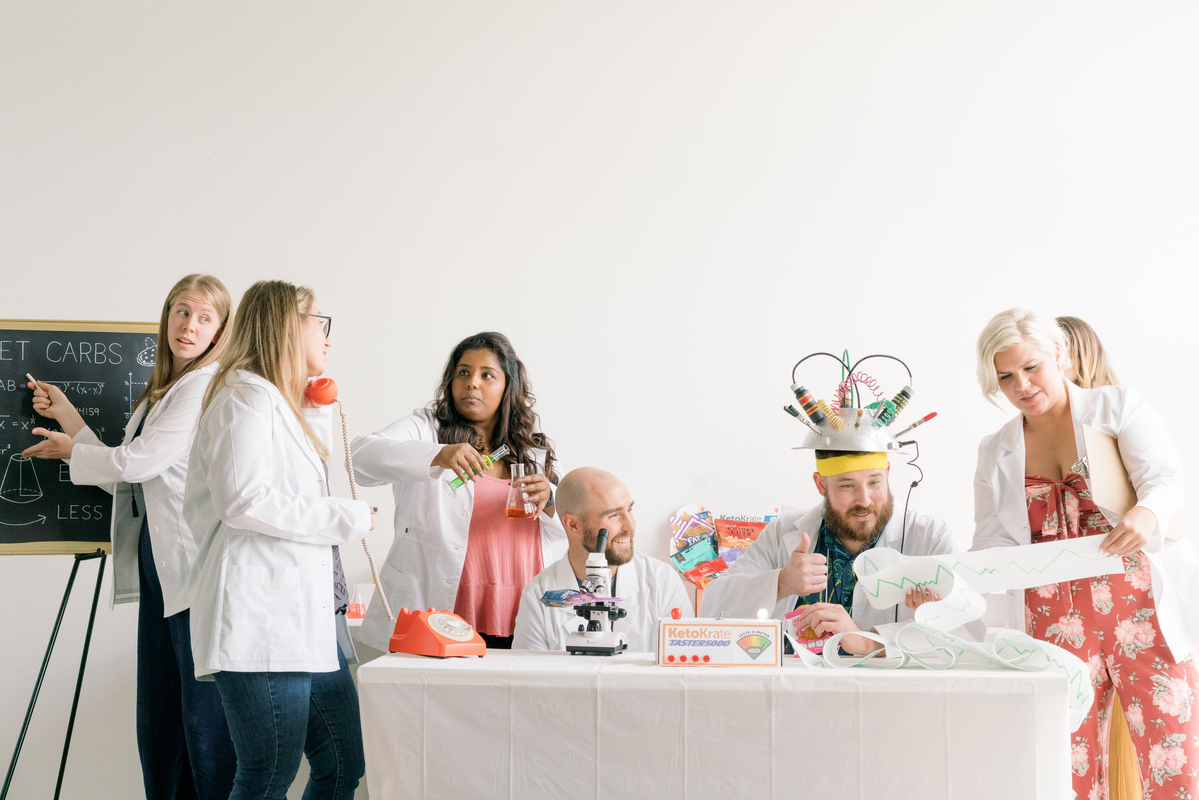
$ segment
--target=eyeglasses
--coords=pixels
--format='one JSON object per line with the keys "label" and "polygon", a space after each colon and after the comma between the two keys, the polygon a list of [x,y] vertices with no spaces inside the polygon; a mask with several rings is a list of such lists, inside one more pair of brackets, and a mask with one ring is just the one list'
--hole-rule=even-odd
{"label": "eyeglasses", "polygon": [[322,321],[320,322],[325,337],[330,336],[331,329],[332,317],[330,316],[309,313],[308,316],[317,318]]}

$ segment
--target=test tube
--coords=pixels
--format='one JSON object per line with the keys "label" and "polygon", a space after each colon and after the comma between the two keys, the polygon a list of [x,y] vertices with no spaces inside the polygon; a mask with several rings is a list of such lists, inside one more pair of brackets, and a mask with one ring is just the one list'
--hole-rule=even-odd
{"label": "test tube", "polygon": [[[511,451],[506,444],[500,447],[490,454],[483,455],[483,460],[488,469]],[[461,477],[454,477],[456,478],[443,482],[447,492],[451,497],[456,496],[456,491],[463,486],[463,481]]]}
{"label": "test tube", "polygon": [[903,410],[912,396],[913,392],[910,386],[906,386],[892,398],[891,402],[895,407],[894,413],[891,413],[889,409],[880,416],[876,424],[883,426],[889,425]]}
{"label": "test tube", "polygon": [[800,404],[804,411],[816,426],[823,424],[825,417],[824,413],[819,409],[815,400],[804,386],[797,384],[793,384],[791,388],[797,400]]}

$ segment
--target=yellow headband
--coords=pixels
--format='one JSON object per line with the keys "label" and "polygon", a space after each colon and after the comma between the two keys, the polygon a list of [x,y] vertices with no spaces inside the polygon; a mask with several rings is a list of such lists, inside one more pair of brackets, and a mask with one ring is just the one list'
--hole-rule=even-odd
{"label": "yellow headband", "polygon": [[821,475],[827,477],[854,471],[877,469],[888,469],[888,458],[885,452],[866,452],[838,456],[830,458],[816,460],[817,471]]}

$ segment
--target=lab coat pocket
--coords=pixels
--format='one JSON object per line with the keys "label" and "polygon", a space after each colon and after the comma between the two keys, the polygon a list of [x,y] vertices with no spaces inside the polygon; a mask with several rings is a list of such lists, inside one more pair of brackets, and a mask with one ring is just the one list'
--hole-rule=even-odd
{"label": "lab coat pocket", "polygon": [[429,548],[441,551],[454,552],[453,547],[447,540],[446,536],[441,529],[437,527],[420,525],[414,521],[406,524],[402,537],[422,548]]}
{"label": "lab coat pocket", "polygon": [[402,608],[412,609],[412,606],[418,586],[417,577],[402,573],[389,564],[385,563],[380,571],[380,581],[389,604],[395,614]]}
{"label": "lab coat pocket", "polygon": [[269,662],[298,661],[304,659],[304,602],[300,568],[230,565],[226,567],[220,652],[222,660]]}

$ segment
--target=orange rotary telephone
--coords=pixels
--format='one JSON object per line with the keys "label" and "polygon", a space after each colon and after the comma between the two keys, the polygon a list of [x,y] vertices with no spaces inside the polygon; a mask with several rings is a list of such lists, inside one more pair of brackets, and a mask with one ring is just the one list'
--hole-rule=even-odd
{"label": "orange rotary telephone", "polygon": [[443,658],[463,656],[485,656],[486,646],[482,639],[466,621],[449,611],[438,611],[431,607],[426,611],[410,611],[405,608],[400,609],[394,632],[389,642],[389,653],[405,653]]}

